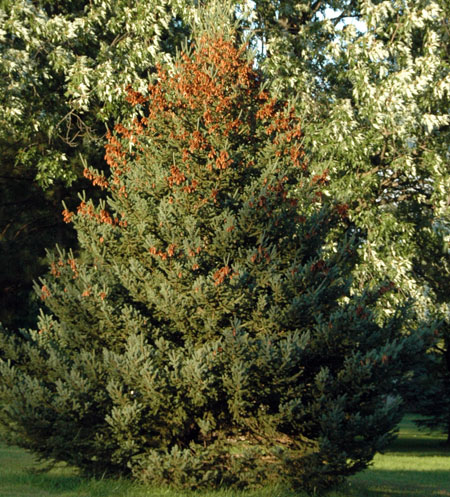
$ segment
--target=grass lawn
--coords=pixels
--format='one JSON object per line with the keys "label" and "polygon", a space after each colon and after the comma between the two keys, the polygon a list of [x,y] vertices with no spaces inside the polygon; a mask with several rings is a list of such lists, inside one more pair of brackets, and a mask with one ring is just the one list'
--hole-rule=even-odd
{"label": "grass lawn", "polygon": [[442,446],[445,437],[438,433],[431,433],[427,431],[419,431],[412,421],[416,416],[408,415],[402,421],[398,438],[386,453],[376,455],[373,466],[361,473],[354,476],[351,480],[352,491],[349,495],[357,497],[450,497],[450,449]]}
{"label": "grass lawn", "polygon": [[[444,438],[438,434],[419,431],[412,421],[413,416],[406,416],[401,424],[399,438],[385,454],[376,456],[373,466],[350,479],[347,485],[339,491],[330,493],[328,497],[450,497],[450,450],[441,446]],[[36,473],[36,464],[32,456],[21,449],[8,447],[0,443],[0,497],[185,497],[300,497],[301,494],[281,488],[268,488],[251,492],[221,491],[197,493],[172,491],[163,489],[153,489],[126,481],[108,480],[92,480],[81,478],[70,468],[56,468],[47,473]]]}

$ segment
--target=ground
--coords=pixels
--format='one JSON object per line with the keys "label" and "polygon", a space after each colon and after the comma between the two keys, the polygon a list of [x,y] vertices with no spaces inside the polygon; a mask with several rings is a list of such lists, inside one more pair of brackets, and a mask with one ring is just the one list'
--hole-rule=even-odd
{"label": "ground", "polygon": [[[446,437],[436,432],[419,431],[413,421],[415,415],[406,415],[401,424],[399,437],[385,454],[379,454],[375,457],[373,465],[365,471],[351,478],[341,490],[330,493],[328,497],[450,497],[450,449],[442,445]],[[99,480],[85,479],[77,475],[73,469],[65,467],[57,467],[46,473],[38,471],[39,467],[33,457],[24,450],[14,447],[8,447],[0,442],[0,497],[198,497],[302,497],[302,495],[282,488],[266,488],[250,492],[239,492],[228,490],[198,493],[175,492],[167,489],[155,489],[120,480]]]}

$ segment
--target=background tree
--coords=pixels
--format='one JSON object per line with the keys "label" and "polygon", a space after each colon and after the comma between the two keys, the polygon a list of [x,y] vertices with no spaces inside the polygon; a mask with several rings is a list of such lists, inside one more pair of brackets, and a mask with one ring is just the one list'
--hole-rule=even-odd
{"label": "background tree", "polygon": [[179,19],[183,9],[181,3],[154,2],[150,4],[122,1],[18,1],[2,0],[0,4],[0,140],[3,173],[0,178],[1,205],[0,216],[2,251],[11,263],[2,275],[0,320],[12,329],[34,321],[33,312],[25,305],[34,279],[43,274],[45,253],[44,247],[59,243],[67,247],[74,238],[72,230],[61,221],[61,201],[65,200],[72,205],[77,202],[76,192],[89,184],[82,181],[84,168],[80,156],[93,166],[104,167],[103,148],[106,130],[122,113],[126,85],[132,82],[137,88],[144,89],[150,72],[154,71],[155,59],[174,52],[184,28]]}
{"label": "background tree", "polygon": [[[434,374],[428,377],[428,392],[439,392],[440,402],[434,405],[424,390],[416,395],[414,406],[424,399],[424,413],[432,416],[447,432],[450,428],[449,393],[445,385],[450,374],[448,357],[450,349],[449,272],[448,262],[450,234],[449,123],[449,3],[444,1],[384,1],[357,0],[326,2],[256,2],[255,20],[263,38],[263,68],[277,80],[280,93],[299,92],[306,150],[311,170],[319,174],[326,168],[328,179],[327,192],[349,206],[349,217],[356,231],[364,234],[364,242],[359,245],[360,260],[354,271],[354,290],[378,282],[387,275],[399,290],[379,301],[380,309],[389,315],[399,303],[412,299],[415,303],[414,321],[441,318],[433,361],[439,365],[441,380],[430,388]],[[413,383],[413,389],[417,390],[420,383]],[[406,330],[412,322],[405,321]]]}
{"label": "background tree", "polygon": [[[209,23],[207,14],[192,38],[196,41],[178,57],[171,71],[161,67],[146,96],[129,88],[128,101],[135,106],[135,118],[129,125],[117,124],[105,150],[111,174],[88,168],[92,181],[108,191],[106,203],[83,199],[76,214],[66,209],[65,220],[73,220],[82,250],[80,259],[62,250],[53,256],[50,275],[39,290],[50,312],[41,315],[39,329],[16,336],[0,335],[7,360],[0,362],[0,421],[9,427],[10,440],[50,459],[66,461],[88,472],[127,474],[156,483],[195,487],[225,484],[250,485],[277,479],[312,491],[327,488],[367,466],[373,456],[389,442],[400,414],[398,401],[385,402],[400,385],[405,370],[423,348],[420,333],[402,333],[403,312],[377,320],[373,310],[377,299],[392,288],[386,285],[351,296],[349,276],[355,252],[347,232],[347,206],[328,201],[323,194],[324,175],[311,175],[305,162],[300,125],[294,102],[275,98],[231,29],[216,29],[217,10]],[[341,242],[332,248],[328,242],[330,231],[339,232]]]}
{"label": "background tree", "polygon": [[3,186],[0,204],[0,218],[2,222],[0,238],[0,256],[2,261],[2,269],[0,277],[0,320],[13,331],[21,327],[35,326],[38,307],[37,300],[32,292],[32,281],[49,265],[44,259],[45,251],[50,241],[66,245],[75,239],[71,230],[64,229],[61,214],[61,203],[64,198],[71,203],[66,189],[58,188],[43,191],[35,182],[32,172],[24,167],[12,167],[11,157],[3,155],[3,166],[0,182]]}

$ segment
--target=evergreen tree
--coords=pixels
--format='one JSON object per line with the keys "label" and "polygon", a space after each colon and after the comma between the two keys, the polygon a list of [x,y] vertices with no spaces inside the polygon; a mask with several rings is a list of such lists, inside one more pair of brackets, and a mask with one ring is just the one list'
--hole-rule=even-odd
{"label": "evergreen tree", "polygon": [[[448,243],[449,239],[448,164],[449,120],[449,3],[445,0],[329,0],[325,1],[259,0],[235,3],[237,12],[249,14],[247,28],[254,27],[254,41],[259,50],[259,66],[274,79],[278,92],[301,95],[297,109],[302,118],[310,170],[314,176],[328,169],[327,192],[349,206],[348,215],[356,230],[366,238],[358,247],[360,258],[354,269],[354,288],[357,293],[368,284],[380,284],[387,273],[399,290],[378,300],[378,308],[388,314],[409,298],[416,300],[414,321],[404,321],[406,331],[419,320],[442,317],[435,357],[445,378],[450,372],[446,358],[450,355]],[[34,214],[42,212],[42,198],[51,198],[47,216],[54,217],[54,199],[65,195],[57,181],[69,183],[82,175],[79,153],[92,165],[103,168],[99,145],[107,128],[124,114],[123,93],[126,83],[142,91],[157,59],[170,60],[183,35],[189,33],[188,20],[196,17],[197,3],[178,0],[149,2],[100,0],[69,2],[3,0],[0,4],[0,73],[0,145],[6,169],[15,171],[0,178],[1,197],[7,199],[16,179],[35,177],[38,184],[54,190],[44,195],[36,195],[36,184],[26,187],[37,206],[26,210],[11,224],[9,205],[0,215],[3,247],[11,259],[11,268],[20,268],[3,281],[3,302],[11,307],[0,316],[11,326],[22,318],[11,314],[23,306],[22,292],[41,268],[29,259],[29,240],[23,237],[28,226],[40,223]],[[439,419],[448,419],[448,409],[439,412]],[[57,241],[48,234],[49,246]],[[68,231],[59,239],[70,238]],[[439,395],[449,398],[443,389]]]}
{"label": "evergreen tree", "polygon": [[[251,485],[279,479],[312,491],[327,488],[365,467],[392,438],[400,413],[395,391],[423,344],[419,334],[401,334],[402,311],[397,311],[388,319],[376,319],[373,309],[379,297],[392,289],[389,284],[351,296],[349,275],[355,258],[354,240],[347,236],[347,206],[329,201],[323,191],[327,173],[310,175],[302,146],[303,138],[294,100],[276,99],[231,29],[216,30],[209,23],[195,34],[193,45],[182,52],[172,69],[161,66],[146,95],[129,88],[127,97],[134,110],[134,118],[116,125],[105,146],[110,175],[88,167],[85,174],[108,193],[106,200],[97,204],[83,197],[76,214],[65,209],[65,219],[74,223],[82,250],[79,258],[61,250],[52,256],[51,273],[38,290],[48,310],[40,315],[39,328],[14,337],[0,334],[4,358],[0,363],[0,421],[8,427],[11,441],[49,459],[69,462],[90,473],[131,474],[140,480],[192,488],[215,485]],[[340,243],[330,243],[330,234],[340,232]]]}
{"label": "evergreen tree", "polygon": [[[356,230],[364,234],[364,242],[357,247],[360,257],[354,271],[354,292],[388,276],[399,290],[379,300],[379,310],[388,315],[396,306],[410,299],[414,300],[414,315],[404,323],[405,331],[421,320],[441,320],[437,329],[437,343],[432,343],[430,361],[420,367],[429,369],[426,381],[418,369],[411,385],[415,409],[423,402],[422,412],[432,417],[431,423],[442,427],[446,433],[450,433],[450,392],[448,388],[450,373],[450,271],[449,267],[450,215],[449,134],[450,52],[448,20],[450,16],[450,3],[444,0],[336,0],[325,2],[263,0],[255,4],[255,21],[264,39],[263,67],[276,81],[279,92],[300,94],[300,112],[305,133],[305,148],[312,171],[322,171],[326,162],[329,176],[327,191],[349,205],[348,215]],[[426,388],[418,392],[421,384]]]}
{"label": "evergreen tree", "polygon": [[[58,243],[68,247],[74,238],[72,229],[60,221],[61,202],[64,198],[72,207],[77,201],[76,191],[89,186],[84,180],[80,157],[99,168],[104,167],[102,148],[106,131],[123,114],[125,86],[132,81],[135,88],[144,88],[158,58],[171,57],[184,32],[183,3],[154,1],[150,3],[103,0],[88,1],[2,0],[0,6],[0,146],[2,157],[2,173],[0,177],[0,239],[2,252],[9,261],[8,270],[3,272],[0,284],[0,321],[12,330],[29,325],[34,318],[28,303],[34,279],[44,274],[46,264],[44,247]],[[34,253],[30,258],[30,246],[34,247]]]}

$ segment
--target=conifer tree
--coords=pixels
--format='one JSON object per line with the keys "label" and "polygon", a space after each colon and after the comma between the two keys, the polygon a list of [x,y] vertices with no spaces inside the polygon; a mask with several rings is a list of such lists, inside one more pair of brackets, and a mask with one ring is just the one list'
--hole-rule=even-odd
{"label": "conifer tree", "polygon": [[[449,164],[450,120],[450,40],[449,31],[450,3],[446,0],[340,0],[325,2],[261,0],[255,3],[256,21],[264,39],[265,56],[262,65],[275,79],[279,91],[300,93],[301,111],[307,153],[311,170],[321,169],[326,161],[330,178],[327,191],[349,205],[349,218],[356,228],[364,233],[365,241],[358,246],[360,258],[354,270],[354,288],[358,289],[387,276],[400,289],[379,300],[379,309],[388,315],[396,305],[414,299],[414,321],[439,319],[440,323],[436,328],[437,341],[431,346],[420,376],[418,367],[409,392],[415,410],[419,407],[432,426],[442,428],[450,443],[450,270],[449,261],[450,239]],[[405,319],[405,331],[414,324]]]}
{"label": "conifer tree", "polygon": [[[38,328],[16,337],[0,334],[4,358],[0,363],[0,421],[9,428],[10,441],[31,450],[46,459],[68,462],[89,473],[130,474],[143,481],[193,488],[215,485],[253,485],[279,479],[312,491],[328,488],[365,467],[391,439],[400,411],[395,395],[404,371],[423,347],[419,332],[409,335],[400,333],[403,310],[382,321],[373,314],[377,299],[392,288],[387,284],[351,297],[349,276],[355,256],[355,241],[348,236],[347,205],[330,202],[322,193],[327,173],[310,175],[302,146],[302,133],[294,101],[276,99],[232,29],[214,30],[209,26],[197,32],[171,69],[161,66],[146,95],[129,88],[127,97],[134,115],[109,134],[106,148],[109,176],[87,166],[85,175],[106,192],[105,200],[97,204],[83,197],[76,213],[64,210],[65,219],[75,225],[81,248],[80,256],[61,250],[52,256],[50,274],[38,289],[46,309],[41,314]],[[330,244],[329,233],[340,233],[340,243]]]}

